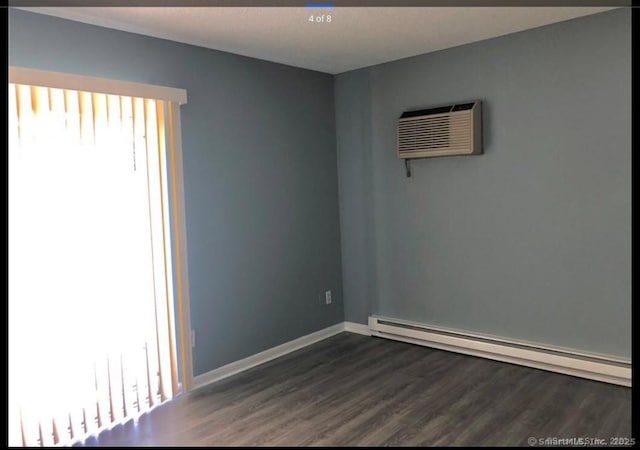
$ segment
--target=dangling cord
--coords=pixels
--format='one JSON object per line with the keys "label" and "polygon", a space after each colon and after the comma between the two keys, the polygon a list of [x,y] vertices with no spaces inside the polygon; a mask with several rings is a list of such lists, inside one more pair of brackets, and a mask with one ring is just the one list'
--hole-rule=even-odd
{"label": "dangling cord", "polygon": [[412,176],[410,163],[410,159],[406,158],[405,160],[406,176],[408,178],[410,178]]}

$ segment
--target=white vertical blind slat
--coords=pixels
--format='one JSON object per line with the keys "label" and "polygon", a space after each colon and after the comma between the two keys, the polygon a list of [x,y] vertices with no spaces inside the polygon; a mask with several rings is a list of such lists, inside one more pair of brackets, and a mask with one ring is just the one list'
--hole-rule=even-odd
{"label": "white vertical blind slat", "polygon": [[[164,314],[162,324],[166,324],[165,339],[176,334],[173,303],[169,301],[173,296],[173,269],[171,260],[170,217],[168,179],[167,154],[169,150],[168,145],[167,129],[169,128],[168,119],[169,103],[164,101],[157,101],[158,163],[159,194],[161,211],[160,215],[162,222],[162,236],[161,245],[165,245],[161,253],[164,259],[162,267],[164,268]],[[169,347],[165,349],[166,353],[164,360],[163,373],[171,374],[171,378],[165,376],[165,391],[172,399],[178,392],[177,357],[173,339],[169,339]]]}

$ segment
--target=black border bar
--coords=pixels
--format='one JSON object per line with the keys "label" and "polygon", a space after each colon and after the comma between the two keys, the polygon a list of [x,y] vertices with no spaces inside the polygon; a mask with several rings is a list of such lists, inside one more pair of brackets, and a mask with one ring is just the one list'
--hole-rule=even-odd
{"label": "black border bar", "polygon": [[632,6],[632,0],[330,0],[326,1],[302,0],[8,0],[8,7],[145,7],[243,7],[304,7],[319,3],[332,5],[336,7],[628,7]]}

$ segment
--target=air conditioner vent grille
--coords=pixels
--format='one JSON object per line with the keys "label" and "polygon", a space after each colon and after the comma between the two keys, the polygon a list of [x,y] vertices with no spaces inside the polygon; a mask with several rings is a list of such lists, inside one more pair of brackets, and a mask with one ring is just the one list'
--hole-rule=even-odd
{"label": "air conditioner vent grille", "polygon": [[410,158],[438,156],[472,154],[481,152],[480,117],[480,102],[469,102],[460,104],[403,113],[398,123],[398,145],[397,150],[399,158]]}

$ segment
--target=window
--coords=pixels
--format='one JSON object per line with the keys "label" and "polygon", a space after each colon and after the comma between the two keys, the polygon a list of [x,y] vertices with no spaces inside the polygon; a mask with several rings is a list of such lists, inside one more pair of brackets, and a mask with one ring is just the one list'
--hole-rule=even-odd
{"label": "window", "polygon": [[[15,68],[10,69],[9,95],[9,445],[44,445],[67,444],[139,414],[178,394],[176,335],[182,344],[189,326],[185,255],[179,134],[179,103],[186,103],[186,94],[181,90]],[[191,377],[190,346],[181,344],[182,385],[188,385]]]}

